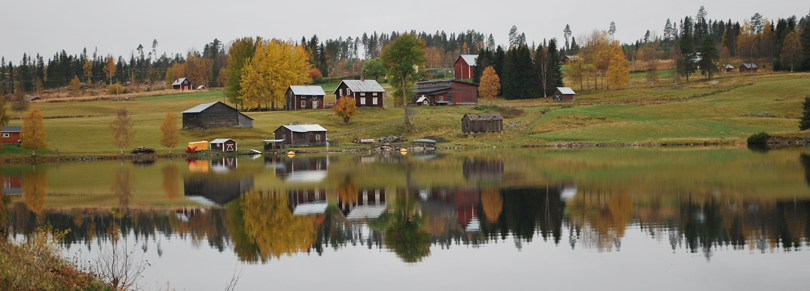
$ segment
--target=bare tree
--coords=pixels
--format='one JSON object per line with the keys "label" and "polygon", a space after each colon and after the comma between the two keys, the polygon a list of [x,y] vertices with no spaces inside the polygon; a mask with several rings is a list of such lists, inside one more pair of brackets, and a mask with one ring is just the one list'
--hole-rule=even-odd
{"label": "bare tree", "polygon": [[135,256],[134,250],[129,247],[125,239],[121,242],[121,235],[117,228],[112,235],[112,243],[110,247],[102,248],[99,255],[95,261],[95,266],[91,269],[94,273],[98,274],[101,279],[107,282],[116,290],[140,289],[139,281],[142,275],[149,263],[143,259],[143,255],[139,258]]}

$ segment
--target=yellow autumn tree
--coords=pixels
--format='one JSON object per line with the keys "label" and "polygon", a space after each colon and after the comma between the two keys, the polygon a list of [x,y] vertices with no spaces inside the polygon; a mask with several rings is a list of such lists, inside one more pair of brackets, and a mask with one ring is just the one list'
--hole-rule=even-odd
{"label": "yellow autumn tree", "polygon": [[122,108],[117,111],[116,118],[109,124],[109,128],[113,137],[113,141],[112,141],[115,146],[120,148],[121,153],[123,156],[123,148],[129,145],[135,134],[134,126],[131,116],[126,108]]}
{"label": "yellow autumn tree", "polygon": [[609,87],[618,87],[625,86],[629,80],[629,72],[627,59],[618,41],[614,41],[610,48],[610,60],[606,74],[606,82]]}
{"label": "yellow autumn tree", "polygon": [[484,71],[481,77],[479,89],[479,95],[486,98],[489,97],[494,97],[498,96],[501,88],[500,83],[500,79],[494,70],[493,66],[488,66]]}
{"label": "yellow autumn tree", "polygon": [[160,142],[161,145],[169,148],[169,152],[171,155],[173,149],[178,143],[178,132],[177,115],[172,112],[168,112],[165,117],[160,127],[162,134]]}
{"label": "yellow autumn tree", "polygon": [[568,66],[567,64],[567,69],[564,73],[567,78],[569,78],[570,82],[573,82],[574,84],[579,83],[581,92],[583,89],[583,80],[587,73],[588,68],[588,64],[586,64],[584,58],[578,57],[569,61]]}
{"label": "yellow autumn tree", "polygon": [[70,94],[74,96],[76,96],[80,95],[80,81],[77,75],[74,75],[74,78],[71,80],[69,88],[70,88]]}
{"label": "yellow autumn tree", "polygon": [[798,30],[794,30],[785,37],[783,43],[782,50],[780,56],[781,61],[783,65],[790,65],[791,71],[792,73],[794,70],[794,65],[798,65],[802,58],[803,54],[802,55],[803,50],[802,45],[800,38],[800,34]]}
{"label": "yellow autumn tree", "polygon": [[167,68],[165,75],[165,80],[164,80],[169,87],[172,83],[179,78],[185,77],[186,75],[186,64],[184,63],[179,63],[175,62],[171,67]]}
{"label": "yellow autumn tree", "polygon": [[43,115],[37,106],[35,107],[24,116],[21,137],[21,148],[32,150],[32,155],[36,155],[35,150],[45,148],[48,146],[45,141],[47,134],[44,129]]}
{"label": "yellow autumn tree", "polygon": [[103,71],[107,74],[109,81],[109,85],[112,85],[112,78],[114,77],[117,66],[116,66],[114,57],[110,54],[106,57],[106,63],[104,67],[103,66]]}
{"label": "yellow autumn tree", "polygon": [[257,44],[255,54],[248,60],[241,73],[242,78],[240,84],[241,88],[239,99],[245,108],[251,109],[258,108],[263,105],[274,108],[278,105],[284,104],[286,90],[291,85],[298,85],[312,82],[309,76],[310,67],[309,56],[304,47],[292,45],[288,43],[273,39],[269,41],[263,41]]}
{"label": "yellow autumn tree", "polygon": [[89,59],[85,59],[85,61],[83,65],[83,74],[86,78],[86,82],[88,86],[90,85],[92,81],[93,71],[93,65],[91,60]]}
{"label": "yellow autumn tree", "polygon": [[351,97],[347,96],[343,96],[338,99],[336,105],[332,108],[336,115],[343,119],[344,124],[348,124],[351,117],[352,117],[360,113],[357,108],[355,99]]}
{"label": "yellow autumn tree", "polygon": [[241,205],[243,209],[245,231],[250,240],[259,248],[259,252],[263,259],[278,258],[282,255],[292,255],[299,252],[305,252],[310,248],[315,238],[315,224],[313,218],[309,216],[294,216],[287,204],[287,196],[275,193],[265,194],[251,191],[246,193]]}
{"label": "yellow autumn tree", "polygon": [[47,174],[43,171],[34,171],[32,172],[24,173],[22,176],[22,183],[21,187],[23,191],[23,198],[28,209],[38,214],[40,214],[44,208],[45,204],[47,181]]}

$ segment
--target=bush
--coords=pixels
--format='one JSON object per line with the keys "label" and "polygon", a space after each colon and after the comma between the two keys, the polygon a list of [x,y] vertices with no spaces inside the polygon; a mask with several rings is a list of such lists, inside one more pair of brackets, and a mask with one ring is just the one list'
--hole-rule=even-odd
{"label": "bush", "polygon": [[800,124],[799,129],[802,130],[810,129],[810,96],[806,96],[804,101],[803,104],[803,114],[800,120]]}
{"label": "bush", "polygon": [[750,145],[762,145],[767,144],[767,142],[770,137],[769,133],[764,132],[761,132],[753,134],[747,138],[747,143]]}
{"label": "bush", "polygon": [[108,86],[107,90],[107,94],[122,94],[126,93],[124,88],[120,84],[116,83],[109,86]]}

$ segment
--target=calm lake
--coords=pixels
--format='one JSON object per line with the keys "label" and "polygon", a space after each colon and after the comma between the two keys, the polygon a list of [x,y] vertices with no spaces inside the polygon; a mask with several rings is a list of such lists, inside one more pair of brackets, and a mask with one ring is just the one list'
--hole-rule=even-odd
{"label": "calm lake", "polygon": [[23,242],[42,225],[69,231],[63,242],[67,256],[89,261],[114,243],[110,233],[122,232],[120,242],[149,264],[139,283],[146,290],[223,290],[235,273],[241,273],[236,290],[502,290],[506,288],[585,290],[803,290],[810,282],[810,148],[763,151],[735,148],[690,148],[547,150],[526,149],[453,151],[430,154],[347,154],[243,157],[236,158],[79,162],[1,167],[4,194],[0,210],[6,236]]}

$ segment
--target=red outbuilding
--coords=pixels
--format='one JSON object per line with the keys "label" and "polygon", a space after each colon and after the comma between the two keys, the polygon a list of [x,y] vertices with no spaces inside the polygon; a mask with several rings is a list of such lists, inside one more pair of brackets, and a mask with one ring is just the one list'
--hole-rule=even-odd
{"label": "red outbuilding", "polygon": [[555,91],[552,95],[553,97],[553,101],[574,101],[574,98],[576,93],[569,87],[557,87]]}
{"label": "red outbuilding", "polygon": [[460,55],[456,61],[454,65],[454,79],[472,79],[473,77],[476,65],[477,55]]}
{"label": "red outbuilding", "polygon": [[743,63],[740,67],[740,72],[743,73],[749,72],[752,73],[757,73],[758,67],[756,64],[752,63]]}
{"label": "red outbuilding", "polygon": [[178,78],[172,85],[172,89],[177,90],[191,90],[192,88],[192,84],[190,80],[186,78]]}
{"label": "red outbuilding", "polygon": [[22,128],[22,126],[3,126],[2,129],[2,138],[1,140],[2,144],[18,144],[20,141],[20,135]]}
{"label": "red outbuilding", "polygon": [[455,80],[437,80],[429,81],[417,82],[417,88],[412,91],[416,94],[414,101],[418,105],[473,105],[477,104],[478,94],[478,84]]}

